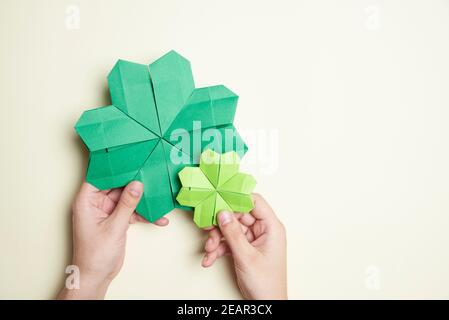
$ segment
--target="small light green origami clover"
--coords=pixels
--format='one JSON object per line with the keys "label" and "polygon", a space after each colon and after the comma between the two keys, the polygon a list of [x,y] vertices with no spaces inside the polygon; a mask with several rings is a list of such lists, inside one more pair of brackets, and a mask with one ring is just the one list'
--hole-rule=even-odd
{"label": "small light green origami clover", "polygon": [[217,225],[216,217],[218,212],[222,210],[228,210],[242,213],[246,213],[253,209],[254,205],[251,194],[256,184],[255,180],[251,175],[239,172],[239,157],[237,153],[233,151],[222,154],[220,154],[208,149],[201,154],[199,167],[186,167],[178,173],[182,186],[176,199],[181,205],[194,207],[194,221],[198,227],[202,228]]}

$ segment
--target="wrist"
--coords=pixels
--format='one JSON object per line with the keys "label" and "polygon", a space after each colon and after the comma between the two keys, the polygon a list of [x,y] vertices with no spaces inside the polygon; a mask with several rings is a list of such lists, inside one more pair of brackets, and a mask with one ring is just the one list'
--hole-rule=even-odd
{"label": "wrist", "polygon": [[78,263],[74,260],[73,264],[76,268],[76,271],[72,273],[69,277],[67,277],[65,285],[58,297],[60,299],[81,299],[83,300],[104,299],[108,288],[112,280],[112,278],[100,272],[98,272]]}
{"label": "wrist", "polygon": [[110,283],[110,280],[102,280],[100,281],[96,278],[88,274],[80,274],[79,285],[80,286],[72,287],[65,286],[61,291],[57,299],[74,300],[99,300],[104,299],[105,296]]}
{"label": "wrist", "polygon": [[83,272],[81,268],[80,277],[80,289],[92,292],[100,292],[104,291],[104,295],[105,294],[109,286],[112,281],[112,278],[110,278],[102,274],[87,271]]}

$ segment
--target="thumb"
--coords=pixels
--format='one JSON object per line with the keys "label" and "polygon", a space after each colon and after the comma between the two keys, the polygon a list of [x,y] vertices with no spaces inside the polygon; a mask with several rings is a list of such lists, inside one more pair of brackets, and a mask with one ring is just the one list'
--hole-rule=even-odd
{"label": "thumb", "polygon": [[111,213],[111,218],[119,224],[124,224],[128,225],[131,217],[135,210],[141,198],[143,191],[143,184],[138,181],[133,181],[124,188],[122,192],[119,200],[112,214]]}
{"label": "thumb", "polygon": [[226,240],[232,252],[234,257],[239,257],[243,258],[247,256],[254,249],[248,241],[241,227],[241,225],[232,212],[223,211],[218,214],[218,220],[220,229],[223,236]]}

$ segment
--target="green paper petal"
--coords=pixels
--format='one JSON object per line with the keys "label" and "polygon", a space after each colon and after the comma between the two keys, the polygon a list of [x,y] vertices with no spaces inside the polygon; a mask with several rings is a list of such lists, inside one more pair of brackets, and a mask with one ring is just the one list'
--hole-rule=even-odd
{"label": "green paper petal", "polygon": [[185,187],[180,189],[179,193],[176,199],[179,203],[185,206],[188,206],[193,207],[197,206],[207,198],[213,194],[215,193],[215,191],[206,189],[186,188]]}
{"label": "green paper petal", "polygon": [[194,214],[194,221],[196,225],[200,228],[203,228],[208,227],[212,225],[214,220],[214,212],[216,196],[216,195],[215,191],[214,193],[202,202],[199,205],[195,207]]}
{"label": "green paper petal", "polygon": [[255,187],[256,183],[256,181],[251,175],[238,172],[240,173],[237,173],[233,176],[226,182],[220,186],[218,190],[221,191],[225,191],[237,193],[248,194],[252,192]]}
{"label": "green paper petal", "polygon": [[174,204],[170,186],[162,143],[158,143],[154,150],[148,158],[136,176],[136,180],[141,181],[144,185],[144,191],[142,198],[137,207],[136,211],[149,221],[153,222],[161,217],[174,208]]}
{"label": "green paper petal", "polygon": [[219,187],[229,180],[229,179],[237,173],[239,169],[239,157],[237,153],[233,151],[222,154],[220,160],[220,169],[218,181],[218,187]]}
{"label": "green paper petal", "polygon": [[218,181],[220,165],[220,154],[217,153],[209,149],[209,150],[204,151],[201,155],[200,160],[200,168],[205,175],[215,188],[218,184]]}
{"label": "green paper petal", "polygon": [[157,140],[151,140],[112,149],[107,152],[102,150],[91,153],[86,179],[91,184],[100,189],[105,189],[121,187],[132,181],[145,161],[151,153],[158,142]]}
{"label": "green paper petal", "polygon": [[197,167],[186,167],[180,171],[178,174],[183,187],[188,187],[204,189],[209,189],[214,190],[213,186],[201,170]]}
{"label": "green paper petal", "polygon": [[149,131],[143,126],[136,122],[114,106],[109,106],[85,111],[76,124],[75,129],[91,152],[103,149],[155,139],[159,137]]}
{"label": "green paper petal", "polygon": [[233,122],[238,99],[237,95],[223,85],[219,85],[202,88],[198,88],[194,90],[186,103],[177,115],[176,117],[165,134],[169,134],[174,130],[183,129],[187,131],[191,131],[194,130],[194,121],[199,121],[203,129],[231,124]]}
{"label": "green paper petal", "polygon": [[189,61],[174,51],[171,51],[149,65],[150,73],[153,85],[160,126],[162,134],[166,132],[170,125],[181,110],[194,89],[194,83],[190,63]]}
{"label": "green paper petal", "polygon": [[251,195],[247,194],[242,194],[223,191],[218,192],[220,195],[231,208],[233,212],[247,213],[253,209],[254,208],[254,204]]}
{"label": "green paper petal", "polygon": [[111,96],[112,104],[121,110],[126,114],[159,136],[161,134],[158,122],[158,118],[148,66],[127,61],[119,60],[110,73],[108,77],[108,83]]}

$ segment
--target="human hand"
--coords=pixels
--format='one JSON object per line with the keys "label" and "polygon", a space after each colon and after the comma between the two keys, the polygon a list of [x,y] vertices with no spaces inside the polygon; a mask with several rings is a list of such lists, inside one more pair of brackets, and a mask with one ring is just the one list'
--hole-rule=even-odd
{"label": "human hand", "polygon": [[[131,223],[142,222],[148,223],[145,219],[136,213],[135,209],[143,192],[143,184],[137,181],[133,181],[124,188],[113,189],[101,191],[88,183],[84,182],[74,202],[72,210],[73,238],[73,259],[72,264],[78,267],[80,271],[80,288],[69,290],[65,287],[57,297],[63,299],[103,299],[110,283],[120,270],[124,261],[127,231]],[[168,219],[163,217],[154,223],[162,227],[168,224]]]}
{"label": "human hand", "polygon": [[267,202],[259,194],[253,194],[255,207],[249,214],[242,214],[227,212],[220,212],[218,216],[219,228],[215,227],[209,230],[209,236],[205,245],[205,255],[201,264],[205,267],[209,267],[220,257],[228,254],[232,255],[239,288],[245,299],[287,299],[286,252],[286,238],[285,229]]}

